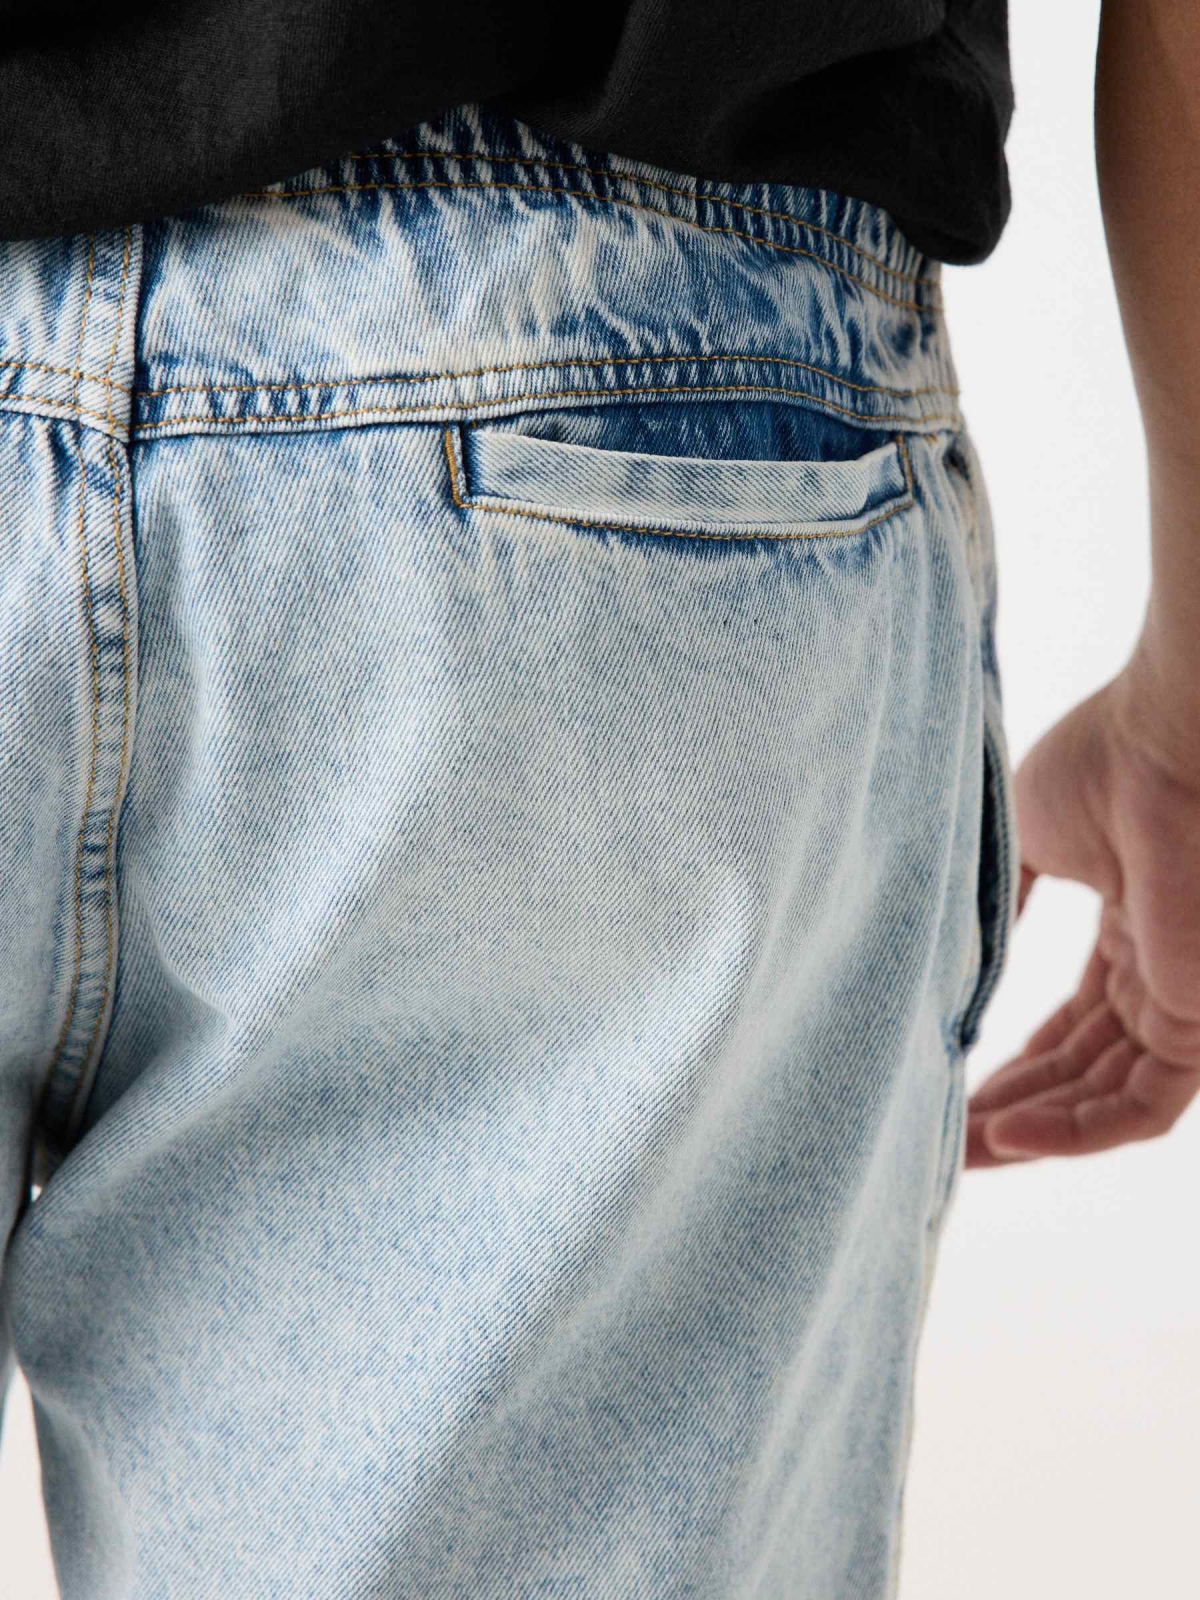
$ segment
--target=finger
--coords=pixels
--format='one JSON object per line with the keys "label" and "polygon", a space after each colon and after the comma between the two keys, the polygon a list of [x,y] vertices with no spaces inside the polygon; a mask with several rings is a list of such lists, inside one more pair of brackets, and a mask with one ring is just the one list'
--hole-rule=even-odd
{"label": "finger", "polygon": [[1114,1054],[1124,1053],[1118,1085],[1106,1093],[1089,1095],[1071,1104],[1056,1103],[1052,1095],[1041,1102],[1010,1107],[988,1119],[982,1134],[986,1148],[999,1158],[1019,1154],[1025,1157],[1075,1156],[1099,1153],[1127,1143],[1158,1137],[1170,1130],[1200,1089],[1200,1072],[1179,1069],[1143,1051],[1130,1040],[1114,1047]]}
{"label": "finger", "polygon": [[1002,1155],[995,1154],[988,1145],[985,1135],[988,1114],[968,1115],[967,1121],[964,1168],[968,1170],[1012,1165],[1039,1158],[1020,1152]]}
{"label": "finger", "polygon": [[[1102,1004],[1085,1020],[1070,1041],[1070,1053],[1033,1063],[1014,1062],[1015,1074],[1023,1075],[1027,1097],[1006,1096],[985,1110],[968,1103],[965,1167],[982,1168],[1037,1158],[1041,1152],[995,1148],[989,1134],[996,1118],[1016,1107],[1069,1106],[1119,1089],[1140,1049],[1121,1032],[1109,1010]],[[1015,1075],[1002,1085],[998,1074],[995,1087],[1016,1089]]]}
{"label": "finger", "polygon": [[1057,1048],[1078,1024],[1081,1019],[1105,998],[1108,962],[1097,941],[1078,981],[1075,993],[1027,1038],[1018,1059],[1040,1054]]}
{"label": "finger", "polygon": [[1126,1034],[1120,1020],[1105,1000],[1086,1013],[1056,1046],[1029,1057],[1022,1056],[1006,1064],[988,1078],[969,1096],[969,1110],[976,1113],[994,1111],[1080,1078],[1100,1056]]}
{"label": "finger", "polygon": [[[1015,1124],[1014,1111],[1065,1113],[1072,1107],[1120,1091],[1141,1049],[1122,1035],[1078,1077],[1032,1095],[1029,1099],[994,1111],[969,1114],[968,1147],[976,1156],[973,1164],[981,1166],[1007,1164],[1015,1160],[1038,1159],[1049,1152],[1036,1147],[1032,1150],[1011,1144],[1008,1132]],[[1056,1120],[1051,1116],[1040,1118],[1043,1123]]]}
{"label": "finger", "polygon": [[[1095,1034],[1082,1033],[1072,1044],[1077,1051],[1090,1039],[1098,1050],[1112,1034],[1098,1024],[1096,1014],[1104,1006],[1107,965],[1097,945],[1092,952],[1080,978],[1077,990],[1027,1041],[1019,1055],[991,1075],[969,1099],[964,1165],[967,1170],[1007,1165],[1037,1157],[1018,1152],[999,1156],[988,1147],[985,1131],[989,1111],[979,1109],[980,1104],[1000,1106],[1009,1103],[1030,1060],[1063,1047],[1084,1021],[1091,1021]],[[1024,1082],[1031,1093],[1043,1092],[1047,1085],[1070,1079],[1070,1072],[1063,1068],[1047,1077],[1035,1074]],[[1086,1071],[1086,1049],[1078,1058]]]}
{"label": "finger", "polygon": [[1040,1088],[1033,1086],[1027,1096],[972,1114],[984,1117],[994,1117],[1018,1107],[1071,1106],[1099,1098],[1122,1088],[1137,1058],[1146,1053],[1141,1045],[1119,1032],[1092,1061],[1074,1075]]}

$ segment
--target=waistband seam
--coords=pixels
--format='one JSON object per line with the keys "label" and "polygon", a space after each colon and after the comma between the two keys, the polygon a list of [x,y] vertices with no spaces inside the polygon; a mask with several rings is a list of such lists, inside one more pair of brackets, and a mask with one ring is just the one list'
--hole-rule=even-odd
{"label": "waistband seam", "polygon": [[[510,373],[586,373],[598,380],[592,386],[573,389],[519,389],[503,395],[453,395],[426,403],[403,404],[403,393],[370,407],[354,405],[336,410],[322,406],[300,413],[278,410],[241,414],[195,411],[154,419],[131,418],[132,434],[181,426],[295,426],[370,414],[406,416],[429,412],[431,420],[544,398],[596,398],[605,395],[665,394],[773,394],[816,402],[863,421],[942,421],[942,414],[926,412],[919,402],[941,394],[953,403],[961,392],[951,384],[929,384],[909,390],[884,384],[862,384],[822,366],[790,357],[742,354],[682,354],[562,358],[549,362],[518,362],[437,373],[376,374],[244,384],[168,384],[157,389],[139,389],[81,370],[77,377],[129,397],[135,406],[180,395],[220,399],[264,395],[278,403],[290,394],[300,398],[321,390],[362,390],[363,395],[431,384],[454,386],[479,379],[502,378]],[[734,376],[765,376],[774,369],[809,374],[843,397],[874,397],[902,404],[870,410],[839,404],[836,399],[793,384],[723,381],[717,373],[711,383],[614,386],[604,375],[666,364],[683,367],[731,366]],[[0,411],[28,411],[39,407],[104,424],[104,432],[124,437],[111,406],[102,412],[74,400],[29,391],[0,397]],[[78,370],[34,362],[5,362],[11,368],[56,372],[74,379]]]}
{"label": "waistband seam", "polygon": [[[268,431],[341,426],[356,419],[450,421],[540,402],[601,401],[629,396],[712,395],[765,395],[818,405],[855,421],[913,428],[959,424],[958,388],[948,384],[903,389],[855,382],[827,369],[787,357],[678,354],[571,359],[480,368],[462,372],[365,376],[247,385],[180,385],[142,391],[110,381],[107,387],[130,397],[128,426],[109,406],[105,412],[53,395],[25,391],[0,398],[0,412],[47,414],[53,419],[92,423],[117,439],[152,437],[169,429],[201,431],[255,427]],[[665,363],[706,380],[697,382],[612,382],[623,374],[636,380],[639,365],[648,378]],[[508,374],[545,374],[549,383],[502,386]],[[210,401],[206,409],[172,410],[171,395]],[[310,404],[310,397],[323,391],[331,398],[345,396],[350,405]],[[256,396],[266,397],[269,409],[245,411],[236,408]],[[442,385],[442,393],[418,399],[414,392],[427,385]],[[817,381],[808,388],[787,379],[793,370]],[[574,386],[554,386],[555,376],[580,375]],[[142,400],[163,414],[146,418]],[[308,409],[283,409],[291,398]]]}
{"label": "waistband seam", "polygon": [[578,400],[593,401],[634,396],[759,394],[812,403],[856,421],[915,431],[937,425],[954,428],[962,424],[958,408],[906,413],[894,409],[866,410],[845,406],[821,393],[793,386],[715,382],[701,385],[639,385],[566,389],[532,389],[491,397],[454,398],[407,405],[398,398],[372,405],[354,405],[336,410],[320,409],[305,413],[259,413],[220,415],[209,411],[171,415],[134,425],[133,438],[150,439],[173,430],[205,432],[257,427],[261,432],[311,430],[340,426],[370,417],[378,421],[468,421],[476,416],[505,407],[515,410],[532,403]]}
{"label": "waistband seam", "polygon": [[171,385],[133,391],[138,399],[145,400],[171,394],[194,393],[249,393],[347,387],[372,384],[412,384],[459,380],[524,371],[547,371],[565,368],[609,368],[670,362],[688,364],[708,362],[794,368],[816,374],[852,391],[884,394],[904,400],[931,394],[959,395],[960,389],[945,384],[908,388],[855,382],[830,369],[791,358],[748,353],[667,353],[654,355],[560,358],[553,361],[514,363],[432,373],[364,375],[253,384]]}

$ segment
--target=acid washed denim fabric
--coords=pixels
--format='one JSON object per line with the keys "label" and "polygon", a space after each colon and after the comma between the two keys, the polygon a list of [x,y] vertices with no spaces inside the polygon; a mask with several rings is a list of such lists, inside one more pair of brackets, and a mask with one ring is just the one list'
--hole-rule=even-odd
{"label": "acid washed denim fabric", "polygon": [[578,1596],[876,1600],[896,1591],[915,1346],[963,1139],[964,1059],[1002,966],[1015,907],[1014,818],[993,644],[996,592],[991,524],[939,307],[939,272],[877,207],[823,190],[703,181],[558,142],[470,105],[403,137],[263,191],[128,230],[0,247],[0,1199],[5,1373],[18,1361],[32,1390],[54,1557],[64,1600]]}

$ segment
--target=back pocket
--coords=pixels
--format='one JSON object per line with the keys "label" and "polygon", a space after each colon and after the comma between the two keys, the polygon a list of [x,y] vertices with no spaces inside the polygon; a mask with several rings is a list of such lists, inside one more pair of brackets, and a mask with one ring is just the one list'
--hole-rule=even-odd
{"label": "back pocket", "polygon": [[903,435],[855,426],[796,404],[717,401],[606,404],[449,426],[445,438],[453,499],[461,507],[528,517],[580,528],[699,538],[836,538],[862,532],[913,505],[911,466]]}

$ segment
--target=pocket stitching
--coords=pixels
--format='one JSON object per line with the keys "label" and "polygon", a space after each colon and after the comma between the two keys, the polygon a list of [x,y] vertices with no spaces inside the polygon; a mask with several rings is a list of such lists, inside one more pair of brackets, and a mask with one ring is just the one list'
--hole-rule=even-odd
{"label": "pocket stitching", "polygon": [[[903,434],[898,432],[892,436],[899,452],[907,486],[906,494],[866,521],[832,531],[739,533],[726,531],[706,533],[649,524],[629,524],[572,517],[539,510],[512,502],[507,503],[465,493],[465,462],[460,466],[461,444],[461,423],[444,428],[443,441],[449,470],[451,497],[457,508],[465,510],[477,509],[520,518],[531,518],[564,527],[583,527],[606,531],[709,540],[829,540],[857,536],[907,510],[915,504],[914,482],[909,451]],[[454,438],[457,426],[459,439]]]}

